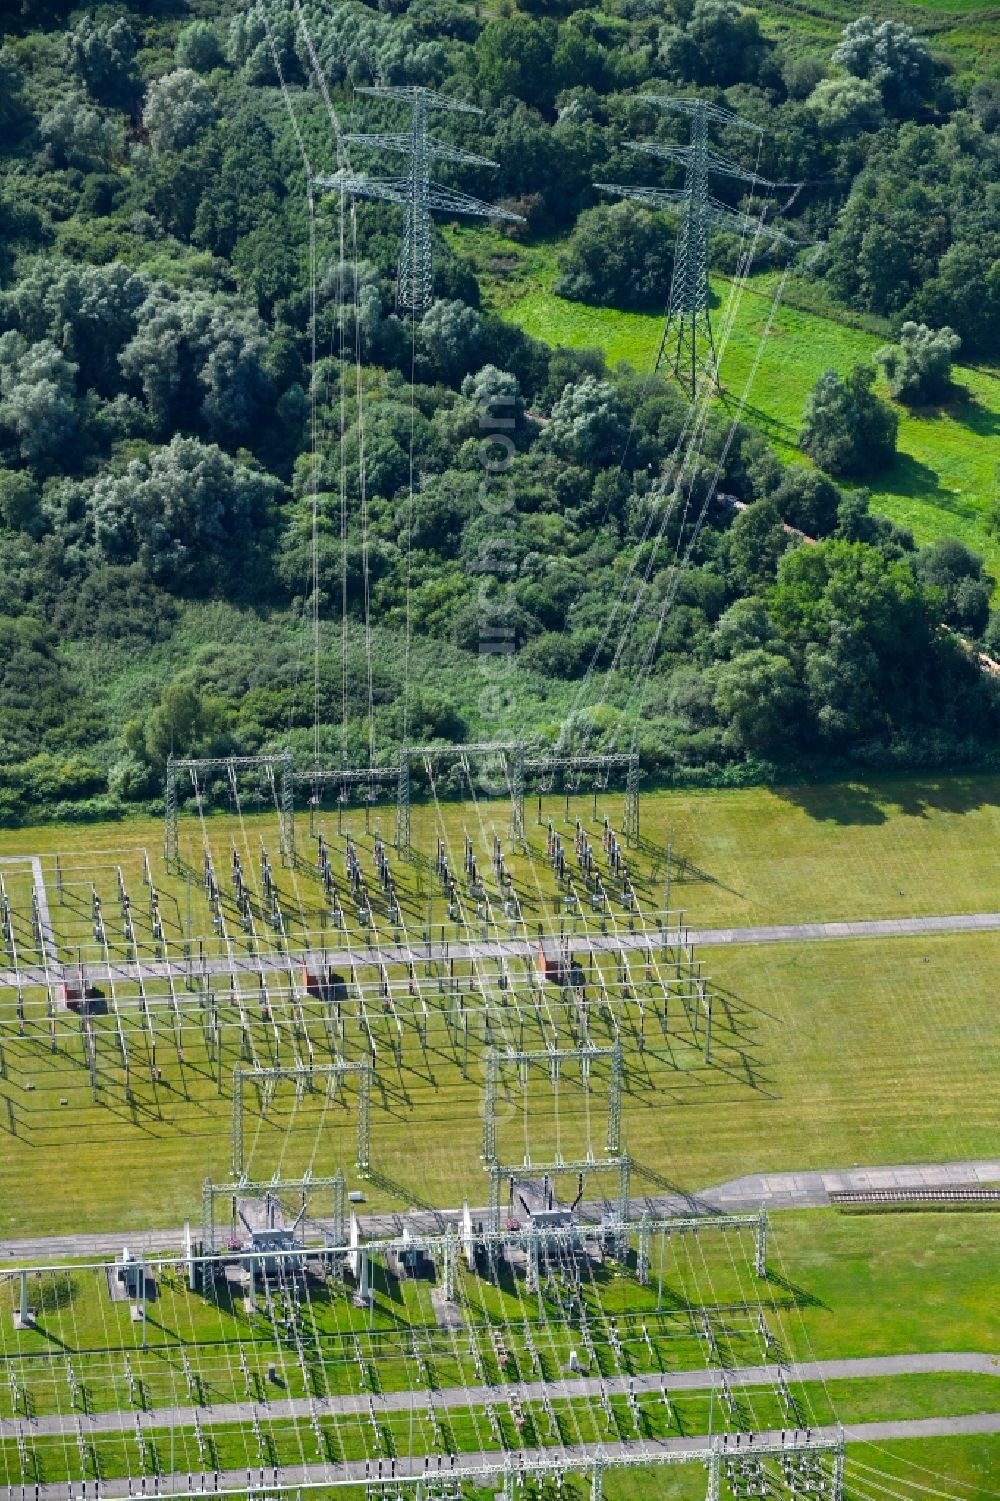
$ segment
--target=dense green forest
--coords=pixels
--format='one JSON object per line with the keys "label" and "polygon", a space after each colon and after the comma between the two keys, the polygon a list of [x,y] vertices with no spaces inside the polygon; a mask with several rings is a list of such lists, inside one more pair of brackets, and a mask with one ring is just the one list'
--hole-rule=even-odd
{"label": "dense green forest", "polygon": [[[606,364],[598,351],[551,348],[507,322],[438,224],[433,305],[415,322],[396,309],[400,209],[320,193],[311,217],[303,153],[319,175],[337,170],[336,142],[298,14],[289,3],[163,0],[82,7],[49,0],[2,0],[0,10],[0,816],[109,814],[158,797],[166,756],[292,748],[311,757],[318,711],[321,752],[336,764],[388,761],[399,741],[517,733],[578,746],[637,742],[647,773],[694,783],[818,773],[835,765],[988,762],[1000,747],[1000,620],[981,558],[955,539],[924,546],[872,511],[863,485],[894,450],[897,404],[947,402],[951,358],[990,365],[1000,346],[1000,87],[988,50],[948,51],[899,20],[854,18],[827,40],[778,26],[732,0],[640,0],[476,6],[453,0],[302,3],[332,105],[352,132],[405,129],[398,103],[354,93],[372,83],[427,85],[484,113],[434,112],[434,134],[498,165],[434,164],[436,179],[519,214],[510,235],[558,242],[563,296],[620,307],[663,308],[673,260],[677,218],[600,195],[598,181],[679,186],[683,170],[627,151],[626,140],[686,141],[689,119],[644,101],[646,93],[705,96],[760,126],[760,138],[723,125],[712,144],[774,184],[769,217],[803,246],[800,267],[829,305],[888,329],[878,368],[824,376],[809,399],[800,464],[782,466],[759,431],[716,401],[692,450],[686,396],[664,377]],[[504,440],[504,507],[483,504],[484,433]],[[689,453],[683,504],[667,504],[674,451]],[[734,272],[741,245],[713,234],[713,264]],[[759,210],[740,181],[712,186],[731,207]],[[359,147],[352,165],[385,176],[404,169]]]}

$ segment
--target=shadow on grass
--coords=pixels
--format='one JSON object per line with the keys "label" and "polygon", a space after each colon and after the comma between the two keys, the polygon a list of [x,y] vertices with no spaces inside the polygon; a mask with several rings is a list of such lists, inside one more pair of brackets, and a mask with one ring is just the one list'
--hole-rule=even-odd
{"label": "shadow on grass", "polygon": [[720,1210],[703,1199],[696,1193],[686,1189],[663,1175],[647,1164],[641,1163],[633,1157],[631,1164],[633,1182],[638,1178],[653,1185],[663,1193],[683,1199],[690,1213],[719,1215]]}
{"label": "shadow on grass", "polygon": [[655,885],[662,882],[666,873],[668,856],[671,880],[678,882],[689,882],[710,884],[735,896],[745,898],[746,893],[728,885],[718,876],[698,865],[674,848],[670,842],[653,840],[643,833],[639,840],[640,848],[651,857],[652,864],[649,878],[645,880],[636,875],[633,882],[640,890],[652,891]]}
{"label": "shadow on grass", "polygon": [[749,422],[774,441],[798,448],[798,428],[793,424],[779,418],[748,401],[741,403],[742,387],[738,382],[732,390],[724,386],[721,395],[721,401],[724,407],[739,413],[741,419]]}
{"label": "shadow on grass", "polygon": [[375,1168],[369,1167],[368,1180],[375,1186],[381,1189],[395,1199],[417,1209],[439,1216],[439,1211],[431,1204],[422,1198],[413,1190],[397,1182]]}
{"label": "shadow on grass", "polygon": [[939,475],[931,466],[917,459],[911,454],[899,451],[893,465],[872,479],[886,493],[899,497],[926,502],[945,510],[962,509],[959,505],[949,504],[951,498],[946,490],[941,488]]}
{"label": "shadow on grass", "polygon": [[986,438],[1000,435],[1000,413],[989,408],[965,386],[957,385],[952,387],[952,396],[950,401],[924,407],[918,406],[909,409],[914,417],[931,422],[943,418],[949,418],[977,436]]}
{"label": "shadow on grass", "polygon": [[834,786],[808,785],[775,788],[775,793],[781,799],[795,804],[817,822],[831,822],[846,826],[857,825],[877,826],[886,822],[889,816],[883,805],[884,799],[881,792],[860,783],[842,784]]}
{"label": "shadow on grass", "polygon": [[791,1301],[794,1306],[800,1308],[819,1308],[829,1312],[829,1306],[820,1298],[814,1294],[807,1291],[776,1272],[773,1267],[769,1265],[766,1272],[766,1279],[769,1284],[783,1290]]}
{"label": "shadow on grass", "polygon": [[817,821],[859,826],[876,826],[887,822],[892,813],[923,818],[934,812],[961,814],[1000,804],[1000,785],[992,795],[982,779],[961,777],[917,778],[908,777],[875,782],[854,781],[847,783],[802,785],[777,787],[773,790],[777,797],[796,805]]}
{"label": "shadow on grass", "polygon": [[672,879],[681,882],[692,882],[710,884],[733,895],[745,900],[745,893],[725,883],[722,879],[699,866],[681,854],[670,852],[670,863]]}

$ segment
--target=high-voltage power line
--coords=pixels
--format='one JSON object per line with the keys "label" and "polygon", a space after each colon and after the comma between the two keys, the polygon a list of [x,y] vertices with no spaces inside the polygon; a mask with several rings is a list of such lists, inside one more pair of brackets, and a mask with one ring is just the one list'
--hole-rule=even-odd
{"label": "high-voltage power line", "polygon": [[408,131],[346,134],[345,142],[405,156],[408,171],[403,176],[375,178],[351,171],[312,178],[317,186],[345,191],[353,196],[403,205],[405,217],[398,267],[398,306],[419,317],[431,303],[433,284],[433,211],[523,223],[522,216],[430,180],[431,161],[440,160],[459,165],[496,167],[495,161],[432,138],[428,129],[431,108],[469,115],[481,115],[483,111],[420,86],[359,88],[358,94],[398,100],[410,105],[410,121]]}
{"label": "high-voltage power line", "polygon": [[746,184],[753,189],[768,188],[770,183],[715,151],[709,144],[709,125],[723,125],[761,134],[757,126],[730,111],[701,98],[675,98],[659,95],[642,95],[644,101],[689,115],[692,135],[687,146],[654,141],[624,143],[627,149],[685,166],[684,186],[675,190],[601,183],[596,186],[655,208],[673,209],[680,215],[666,324],[655,367],[666,366],[693,396],[698,376],[699,334],[706,352],[705,363],[711,378],[718,384],[718,361],[710,309],[709,262],[709,232],[715,227],[753,238],[760,235],[772,243],[795,244],[787,235],[715,199],[709,188],[713,174]]}

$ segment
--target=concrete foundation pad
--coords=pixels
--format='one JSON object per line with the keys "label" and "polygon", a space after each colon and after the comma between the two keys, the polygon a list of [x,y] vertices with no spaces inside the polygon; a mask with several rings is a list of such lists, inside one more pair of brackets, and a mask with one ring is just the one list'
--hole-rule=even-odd
{"label": "concrete foundation pad", "polygon": [[464,1327],[465,1320],[461,1307],[455,1303],[446,1301],[440,1288],[435,1287],[431,1291],[431,1297],[432,1305],[438,1326],[445,1329],[458,1329]]}

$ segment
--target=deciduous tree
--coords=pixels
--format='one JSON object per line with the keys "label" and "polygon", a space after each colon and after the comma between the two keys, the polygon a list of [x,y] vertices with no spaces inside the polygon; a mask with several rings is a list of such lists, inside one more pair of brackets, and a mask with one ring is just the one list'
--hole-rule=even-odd
{"label": "deciduous tree", "polygon": [[155,153],[179,151],[193,144],[199,136],[215,119],[215,111],[211,94],[205,83],[190,68],[179,68],[150,84],[143,112],[143,123],[148,133],[151,147]]}
{"label": "deciduous tree", "polygon": [[668,299],[676,230],[665,216],[628,202],[600,205],[581,214],[561,262],[561,274],[555,290],[563,296],[601,305],[663,309]]}
{"label": "deciduous tree", "polygon": [[104,104],[121,108],[127,107],[135,88],[133,65],[136,49],[136,39],[127,19],[123,15],[113,19],[98,19],[85,14],[74,26],[67,36],[67,50],[70,66],[96,100]]}
{"label": "deciduous tree", "polygon": [[949,327],[933,330],[926,325],[908,321],[902,325],[898,342],[881,348],[875,355],[875,361],[883,370],[893,396],[907,403],[927,402],[945,396],[950,388],[952,359],[961,346],[961,338]]}
{"label": "deciduous tree", "polygon": [[139,561],[155,581],[174,588],[202,590],[220,577],[235,577],[234,569],[251,554],[276,494],[275,481],[232,460],[216,446],[176,435],[168,446],[153,450],[147,459],[134,459],[122,476],[105,476],[95,484],[91,506],[96,544],[109,562]]}
{"label": "deciduous tree", "polygon": [[898,416],[873,390],[875,372],[870,366],[855,365],[847,378],[842,378],[833,370],[826,371],[818,380],[809,397],[800,434],[802,449],[821,467],[836,475],[865,476],[885,468],[895,456]]}
{"label": "deciduous tree", "polygon": [[856,77],[870,81],[878,87],[887,105],[900,111],[910,110],[919,105],[933,76],[933,64],[926,46],[907,24],[888,19],[878,22],[870,15],[863,15],[845,25],[841,40],[832,55],[832,62]]}

